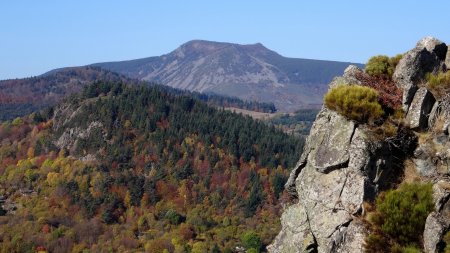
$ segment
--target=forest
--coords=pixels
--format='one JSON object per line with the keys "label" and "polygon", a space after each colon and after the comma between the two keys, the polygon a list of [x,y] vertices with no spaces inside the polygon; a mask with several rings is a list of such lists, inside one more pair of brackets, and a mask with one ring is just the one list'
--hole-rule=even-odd
{"label": "forest", "polygon": [[303,139],[283,132],[256,120],[212,107],[192,96],[171,94],[158,86],[128,86],[120,82],[96,82],[55,106],[27,116],[4,122],[0,125],[0,201],[4,203],[0,218],[0,252],[120,252],[128,251],[163,252],[233,252],[240,247],[255,252],[262,252],[280,230],[279,220],[283,201],[290,201],[283,190],[289,171],[298,159],[304,143]]}

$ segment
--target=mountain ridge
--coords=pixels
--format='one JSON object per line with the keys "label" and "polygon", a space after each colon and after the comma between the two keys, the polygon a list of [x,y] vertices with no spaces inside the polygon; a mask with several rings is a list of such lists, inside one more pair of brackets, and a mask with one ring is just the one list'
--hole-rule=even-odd
{"label": "mountain ridge", "polygon": [[[124,61],[97,63],[91,65],[120,73],[132,78],[156,82],[173,87],[193,91],[218,93],[222,95],[235,96],[245,100],[254,100],[262,102],[272,102],[283,111],[293,111],[302,108],[320,105],[327,85],[333,77],[341,75],[350,62],[344,62],[306,59],[285,57],[267,48],[260,43],[242,45],[233,43],[201,40],[193,40],[183,44],[171,52],[163,55]],[[360,68],[363,64],[357,64]]]}

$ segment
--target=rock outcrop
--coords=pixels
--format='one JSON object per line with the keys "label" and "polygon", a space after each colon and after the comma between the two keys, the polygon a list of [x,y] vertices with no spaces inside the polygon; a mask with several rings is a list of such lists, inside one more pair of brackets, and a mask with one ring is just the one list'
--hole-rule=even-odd
{"label": "rock outcrop", "polygon": [[[54,114],[52,119],[53,125],[53,129],[57,138],[52,142],[59,148],[68,151],[71,155],[75,155],[84,161],[91,161],[96,159],[94,154],[87,154],[83,157],[82,155],[83,143],[91,139],[95,136],[98,141],[106,141],[106,133],[103,123],[97,120],[88,120],[84,114],[83,116],[83,107],[86,104],[75,105],[77,104],[63,104],[63,105],[55,108]],[[91,103],[95,100],[92,100],[86,103]],[[97,149],[94,153],[99,151]]]}
{"label": "rock outcrop", "polygon": [[433,196],[435,203],[435,210],[427,218],[425,226],[424,235],[424,246],[425,252],[430,253],[434,253],[443,252],[443,247],[445,246],[442,242],[443,236],[450,228],[450,181],[444,180],[440,180],[433,185]]}
{"label": "rock outcrop", "polygon": [[[448,50],[447,53],[445,61],[446,68],[449,69],[450,69],[450,50]],[[450,45],[447,45],[448,48]]]}
{"label": "rock outcrop", "polygon": [[[361,252],[365,235],[368,231],[355,219],[362,211],[363,200],[373,198],[377,188],[380,174],[376,171],[384,168],[376,162],[380,159],[385,163],[390,159],[381,156],[376,158],[370,155],[378,149],[371,146],[365,128],[324,107],[318,114],[305,146],[304,152],[297,166],[292,172],[286,186],[287,190],[299,198],[297,203],[287,208],[281,218],[283,229],[269,248],[270,252],[313,252],[317,250],[321,252]],[[352,82],[356,80],[354,75],[360,70],[352,66],[343,76],[334,80],[331,86],[335,85],[341,82]]]}
{"label": "rock outcrop", "polygon": [[403,89],[403,108],[405,112],[407,112],[417,90],[418,90],[418,86],[428,72],[437,72],[440,70],[444,69],[444,63],[447,52],[447,48],[446,44],[432,37],[426,37],[418,42],[415,48],[404,54],[397,67],[393,75],[393,78],[397,85]]}
{"label": "rock outcrop", "polygon": [[[310,133],[299,161],[291,173],[286,185],[286,190],[297,199],[296,203],[286,207],[281,218],[282,230],[268,248],[269,252],[280,253],[303,252],[364,252],[364,240],[369,232],[362,222],[363,202],[374,200],[378,193],[401,181],[399,171],[403,171],[403,162],[406,158],[412,160],[418,175],[425,181],[433,183],[433,189],[436,208],[428,217],[424,233],[424,248],[426,252],[438,252],[442,249],[444,233],[450,230],[450,181],[447,176],[450,153],[450,140],[447,132],[432,133],[427,129],[434,127],[435,121],[429,118],[429,114],[439,114],[438,103],[431,92],[426,89],[423,84],[426,73],[444,71],[447,52],[447,45],[432,37],[426,37],[417,43],[416,47],[405,54],[396,68],[393,78],[398,87],[403,89],[403,107],[406,116],[404,120],[407,130],[399,130],[394,144],[391,140],[373,140],[370,130],[365,124],[358,124],[324,107],[319,112]],[[354,66],[349,66],[342,77],[335,78],[330,84],[330,88],[343,83],[355,85],[361,85],[357,77],[363,71]],[[422,131],[421,138],[425,135],[430,137],[418,143],[412,131]]]}
{"label": "rock outcrop", "polygon": [[414,130],[425,130],[428,125],[428,117],[432,109],[435,102],[434,96],[425,88],[420,88],[416,92],[409,108],[407,116],[406,121],[410,128]]}
{"label": "rock outcrop", "polygon": [[[291,206],[286,210],[282,217],[283,230],[269,249],[273,252],[305,252],[316,248],[321,252],[329,252],[333,249],[338,249],[342,246],[347,233],[352,239],[364,238],[364,231],[349,225],[353,219],[352,215],[360,212],[365,193],[365,189],[369,183],[363,173],[365,167],[368,163],[367,156],[350,156],[350,149],[357,153],[364,154],[368,152],[364,134],[360,129],[355,128],[354,123],[347,120],[335,112],[327,110],[325,107],[319,114],[308,141],[309,153],[304,163],[295,170],[301,170],[296,177],[295,171],[290,181],[295,177],[295,189],[298,194],[299,203]],[[352,250],[361,251],[358,245]]]}

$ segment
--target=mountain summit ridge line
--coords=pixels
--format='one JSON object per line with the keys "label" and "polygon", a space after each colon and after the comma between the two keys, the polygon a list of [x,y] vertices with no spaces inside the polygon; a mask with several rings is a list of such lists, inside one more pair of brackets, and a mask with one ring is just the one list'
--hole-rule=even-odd
{"label": "mountain summit ridge line", "polygon": [[[285,57],[267,48],[260,43],[242,45],[233,43],[201,40],[193,40],[183,44],[178,48],[167,54],[133,60],[97,63],[91,65],[116,72],[132,78],[160,83],[176,88],[238,97],[245,100],[254,100],[262,102],[272,102],[282,111],[293,111],[303,108],[320,106],[327,84],[336,76],[342,75],[345,68],[352,63],[346,62],[294,58]],[[363,67],[362,63],[356,65]]]}

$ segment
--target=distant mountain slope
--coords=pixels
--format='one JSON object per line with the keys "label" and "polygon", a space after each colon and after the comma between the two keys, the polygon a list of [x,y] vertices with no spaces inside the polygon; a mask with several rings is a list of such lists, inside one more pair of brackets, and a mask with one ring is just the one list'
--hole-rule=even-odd
{"label": "distant mountain slope", "polygon": [[291,111],[301,108],[316,106],[322,102],[322,96],[326,90],[326,86],[334,77],[342,74],[344,69],[351,63],[342,62],[302,59],[284,57],[258,43],[249,45],[243,45],[228,43],[195,40],[186,43],[170,53],[165,55],[134,60],[117,62],[98,63],[93,65],[123,74],[132,78],[157,82],[176,88],[187,89],[192,91],[209,92],[234,96],[244,99],[275,103],[278,109],[285,111]]}

